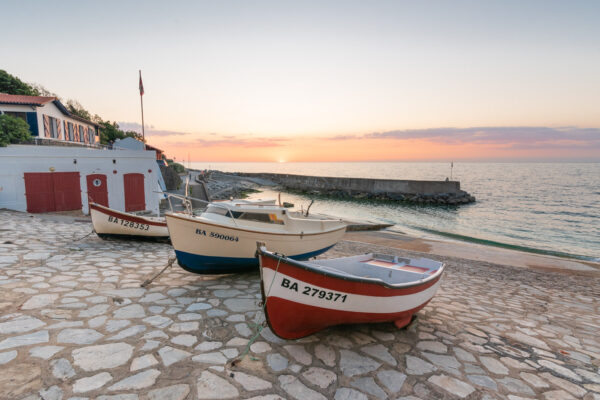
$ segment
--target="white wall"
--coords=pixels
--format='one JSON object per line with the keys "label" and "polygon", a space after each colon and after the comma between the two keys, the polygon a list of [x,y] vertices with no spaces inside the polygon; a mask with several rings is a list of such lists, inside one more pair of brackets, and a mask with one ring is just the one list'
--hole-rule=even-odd
{"label": "white wall", "polygon": [[[144,181],[146,209],[158,214],[159,209],[157,189],[158,175],[160,171],[155,159],[155,151],[103,150],[87,148],[56,146],[11,145],[0,149],[0,207],[20,211],[27,211],[25,192],[24,172],[79,172],[82,195],[83,212],[88,214],[87,187],[86,176],[92,174],[105,174],[107,179],[109,207],[121,211],[125,211],[123,175],[127,173],[140,173],[144,175]],[[77,159],[76,165],[72,162]]]}
{"label": "white wall", "polygon": [[[48,115],[48,116],[56,118],[60,120],[61,128],[61,136],[57,139],[65,140],[65,127],[63,121],[71,122],[75,125],[82,125],[93,128],[96,133],[97,128],[92,125],[70,118],[61,112],[52,101],[42,106],[37,108],[37,115],[39,131],[39,138],[45,138],[44,124],[43,115]],[[94,143],[96,143],[96,135],[93,136]],[[51,137],[46,139],[52,139]]]}

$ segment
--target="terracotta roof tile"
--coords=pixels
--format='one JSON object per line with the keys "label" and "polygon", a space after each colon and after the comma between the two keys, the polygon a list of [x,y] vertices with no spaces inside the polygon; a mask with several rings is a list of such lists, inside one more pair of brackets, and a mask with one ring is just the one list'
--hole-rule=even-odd
{"label": "terracotta roof tile", "polygon": [[40,106],[57,99],[56,97],[35,96],[19,95],[13,95],[4,93],[0,93],[0,103],[3,104],[33,105]]}

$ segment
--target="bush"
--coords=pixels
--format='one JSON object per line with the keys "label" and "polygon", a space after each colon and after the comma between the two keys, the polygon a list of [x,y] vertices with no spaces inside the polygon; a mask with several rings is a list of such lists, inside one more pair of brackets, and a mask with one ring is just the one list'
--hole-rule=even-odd
{"label": "bush", "polygon": [[178,173],[185,173],[185,167],[181,164],[175,162],[170,165],[171,166],[175,169],[175,171]]}
{"label": "bush", "polygon": [[23,141],[29,140],[31,137],[28,123],[21,119],[8,115],[0,115],[0,147],[6,147],[10,143],[17,143]]}

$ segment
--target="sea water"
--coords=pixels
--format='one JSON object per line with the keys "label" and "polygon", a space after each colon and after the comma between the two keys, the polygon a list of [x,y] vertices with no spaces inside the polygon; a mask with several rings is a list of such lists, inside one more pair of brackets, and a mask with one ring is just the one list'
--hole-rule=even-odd
{"label": "sea water", "polygon": [[[372,201],[341,200],[312,195],[282,194],[282,199],[304,208],[315,198],[311,211],[347,218],[363,219],[394,224],[393,229],[425,237],[443,237],[523,250],[600,261],[600,163],[454,163],[452,167],[450,163],[364,162],[332,163],[198,163],[191,163],[191,168],[212,169],[230,172],[265,172],[325,176],[425,180],[443,180],[447,178],[460,181],[461,188],[477,198],[475,203],[459,206],[424,206]],[[253,197],[277,197],[277,192],[268,190]]]}

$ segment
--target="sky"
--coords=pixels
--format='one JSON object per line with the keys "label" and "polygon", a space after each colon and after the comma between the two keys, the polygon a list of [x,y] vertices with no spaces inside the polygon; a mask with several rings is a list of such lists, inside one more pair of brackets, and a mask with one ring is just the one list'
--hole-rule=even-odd
{"label": "sky", "polygon": [[143,97],[147,141],[179,160],[208,161],[434,161],[547,160],[600,161],[600,1],[338,1],[109,1],[9,2],[2,6],[3,17],[0,68],[28,82],[38,83],[65,99],[73,99],[104,119],[117,121],[123,128],[141,130],[138,70],[142,70],[145,93]]}

